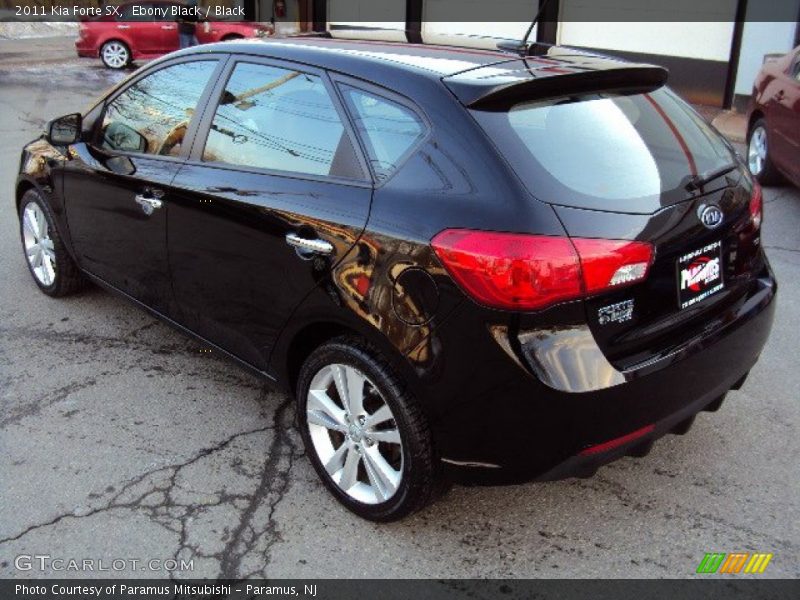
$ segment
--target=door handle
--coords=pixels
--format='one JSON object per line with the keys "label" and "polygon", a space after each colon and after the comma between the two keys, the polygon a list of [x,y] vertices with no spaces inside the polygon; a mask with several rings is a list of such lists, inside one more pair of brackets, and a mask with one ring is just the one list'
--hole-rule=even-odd
{"label": "door handle", "polygon": [[143,194],[138,194],[135,196],[135,200],[141,207],[143,212],[148,216],[152,215],[155,210],[162,208],[164,202],[160,199],[164,196],[162,190],[146,189]]}
{"label": "door handle", "polygon": [[166,30],[174,30],[175,28],[174,26],[168,25],[163,25],[162,24],[161,29]]}
{"label": "door handle", "polygon": [[128,25],[118,25],[117,28],[120,29],[130,29],[130,26]]}
{"label": "door handle", "polygon": [[329,255],[333,253],[335,247],[330,243],[321,239],[309,239],[301,237],[294,233],[287,233],[285,239],[287,244],[297,249],[300,254],[314,254]]}

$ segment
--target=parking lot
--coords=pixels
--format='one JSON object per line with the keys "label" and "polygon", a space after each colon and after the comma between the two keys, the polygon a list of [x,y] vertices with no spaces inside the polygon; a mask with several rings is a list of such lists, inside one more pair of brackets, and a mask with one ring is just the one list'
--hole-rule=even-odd
{"label": "parking lot", "polygon": [[[22,145],[40,134],[46,119],[79,110],[122,75],[104,70],[98,61],[73,59],[65,41],[0,42],[0,397],[0,578],[79,574],[17,569],[15,556],[40,555],[69,559],[193,560],[193,568],[177,575],[185,577],[558,577],[691,577],[706,552],[774,552],[766,577],[800,577],[800,502],[798,498],[800,325],[800,190],[788,187],[767,188],[763,239],[780,283],[776,321],[771,340],[742,390],[731,394],[718,413],[701,413],[688,435],[663,437],[645,459],[626,458],[601,469],[594,478],[499,488],[455,488],[436,505],[399,523],[379,525],[360,520],[333,501],[304,457],[300,438],[292,429],[294,404],[227,360],[200,352],[200,345],[97,287],[66,299],[53,300],[40,293],[29,275],[20,244],[12,191]],[[118,574],[134,577],[154,575],[139,568]]]}

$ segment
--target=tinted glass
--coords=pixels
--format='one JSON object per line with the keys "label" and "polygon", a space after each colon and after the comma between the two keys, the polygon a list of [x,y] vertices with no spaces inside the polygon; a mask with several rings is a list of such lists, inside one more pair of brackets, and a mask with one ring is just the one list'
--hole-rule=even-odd
{"label": "tinted glass", "polygon": [[356,128],[366,147],[370,161],[378,179],[385,179],[397,168],[399,163],[424,135],[425,127],[420,119],[413,111],[398,103],[357,89],[345,87],[343,92],[351,111]]}
{"label": "tinted glass", "polygon": [[317,76],[270,66],[245,63],[239,63],[232,73],[215,114],[203,154],[203,160],[304,174],[354,176],[354,154],[337,111],[322,81]]}
{"label": "tinted glass", "polygon": [[217,64],[213,59],[179,64],[162,69],[136,82],[111,102],[105,111],[101,142],[102,147],[114,151],[134,151],[164,155],[178,155],[191,118],[207,83]]}
{"label": "tinted glass", "polygon": [[506,112],[472,111],[488,131],[534,196],[549,202],[592,209],[651,213],[664,205],[688,198],[685,187],[693,175],[706,173],[730,163],[734,158],[729,148],[717,133],[684,102],[669,90],[663,88],[652,93],[628,96],[588,96],[519,103]]}

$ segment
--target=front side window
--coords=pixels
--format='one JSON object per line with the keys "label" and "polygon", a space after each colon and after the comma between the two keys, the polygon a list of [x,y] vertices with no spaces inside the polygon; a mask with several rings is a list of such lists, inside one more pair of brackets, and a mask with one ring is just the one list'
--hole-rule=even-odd
{"label": "front side window", "polygon": [[365,146],[377,178],[381,180],[388,178],[397,168],[400,162],[424,135],[425,127],[422,121],[414,112],[402,105],[379,96],[355,88],[343,87],[343,93],[353,116],[354,123]]}
{"label": "front side window", "polygon": [[160,70],[137,81],[107,105],[103,121],[100,144],[104,148],[111,151],[135,152],[159,155],[176,156],[180,153],[181,145],[198,102],[217,64],[217,60],[205,60],[177,64]]}
{"label": "front side window", "polygon": [[312,175],[350,177],[360,176],[354,152],[336,108],[321,79],[315,75],[261,64],[238,63],[232,73],[219,102],[203,153],[203,161]]}

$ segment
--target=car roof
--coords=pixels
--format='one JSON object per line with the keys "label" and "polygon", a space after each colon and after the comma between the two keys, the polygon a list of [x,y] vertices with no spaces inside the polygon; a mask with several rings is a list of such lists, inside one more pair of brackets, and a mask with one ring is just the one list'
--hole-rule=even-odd
{"label": "car roof", "polygon": [[378,78],[383,68],[387,80],[400,70],[420,76],[437,79],[477,67],[498,63],[510,59],[509,54],[499,51],[424,44],[362,40],[346,40],[307,36],[281,38],[251,38],[193,48],[197,51],[202,49],[252,54],[289,60],[354,75],[368,71]]}
{"label": "car roof", "polygon": [[292,61],[353,76],[392,89],[409,79],[418,81],[424,79],[445,83],[466,105],[496,88],[499,83],[512,83],[526,79],[562,79],[569,75],[624,71],[623,77],[634,74],[634,68],[657,68],[650,65],[639,65],[573,48],[535,45],[536,55],[524,57],[505,51],[440,45],[364,40],[347,40],[313,36],[298,36],[282,38],[252,38],[195,47],[182,53],[223,52],[247,54]]}

